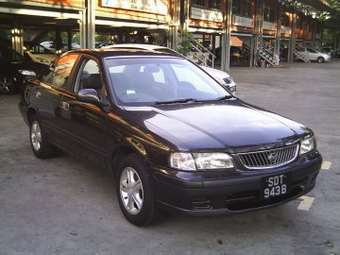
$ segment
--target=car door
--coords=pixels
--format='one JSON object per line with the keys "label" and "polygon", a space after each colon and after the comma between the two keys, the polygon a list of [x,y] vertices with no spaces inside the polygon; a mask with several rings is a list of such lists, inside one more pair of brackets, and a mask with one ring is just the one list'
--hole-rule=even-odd
{"label": "car door", "polygon": [[308,59],[311,61],[316,61],[318,57],[318,56],[317,52],[313,49],[309,48],[306,49],[308,55]]}
{"label": "car door", "polygon": [[78,101],[75,95],[80,89],[89,88],[95,89],[102,100],[106,100],[106,91],[99,67],[99,63],[92,58],[83,56],[79,62],[77,71],[73,78],[73,85],[74,95],[64,94],[60,104],[60,117],[63,123],[63,128],[65,133],[68,137],[67,149],[77,156],[85,160],[102,168],[106,168],[106,123],[107,119],[105,111],[99,107],[93,104]]}
{"label": "car door", "polygon": [[25,94],[30,97],[29,101],[33,104],[36,109],[44,131],[46,132],[49,139],[54,145],[60,147],[68,143],[68,138],[64,132],[63,123],[60,118],[60,105],[63,95],[72,93],[71,89],[72,87],[71,76],[72,70],[79,56],[78,54],[69,54],[58,59],[51,67],[48,73],[43,76],[41,81],[40,86],[32,86],[28,87],[29,91]]}

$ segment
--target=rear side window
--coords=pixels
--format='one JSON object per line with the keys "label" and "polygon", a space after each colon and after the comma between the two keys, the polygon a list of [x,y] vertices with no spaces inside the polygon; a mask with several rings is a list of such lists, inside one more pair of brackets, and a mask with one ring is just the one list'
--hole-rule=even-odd
{"label": "rear side window", "polygon": [[50,73],[43,77],[43,81],[52,85],[62,88],[68,88],[68,79],[70,75],[74,65],[79,56],[78,54],[69,54],[60,58],[54,63],[53,68]]}

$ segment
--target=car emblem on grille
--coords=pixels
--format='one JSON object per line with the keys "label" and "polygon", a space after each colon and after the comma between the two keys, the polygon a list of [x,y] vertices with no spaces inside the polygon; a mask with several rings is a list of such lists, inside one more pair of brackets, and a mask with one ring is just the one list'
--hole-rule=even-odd
{"label": "car emblem on grille", "polygon": [[277,164],[278,162],[278,157],[279,155],[277,151],[273,152],[269,153],[269,154],[267,158],[271,164]]}

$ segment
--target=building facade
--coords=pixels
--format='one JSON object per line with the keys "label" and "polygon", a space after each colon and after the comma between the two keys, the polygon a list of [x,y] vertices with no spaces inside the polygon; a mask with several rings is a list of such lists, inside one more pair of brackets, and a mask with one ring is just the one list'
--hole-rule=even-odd
{"label": "building facade", "polygon": [[281,61],[293,61],[295,46],[311,46],[316,47],[322,43],[322,23],[311,16],[297,11],[292,7],[279,0],[154,0],[44,0],[10,1],[0,0],[0,31],[10,31],[9,35],[3,32],[0,35],[11,41],[13,48],[20,52],[25,41],[33,41],[39,43],[46,39],[46,35],[54,34],[53,42],[56,49],[71,49],[76,42],[83,48],[92,48],[96,47],[98,35],[105,35],[106,41],[101,43],[123,43],[127,42],[150,43],[167,46],[176,49],[180,43],[184,34],[191,34],[195,40],[198,52],[208,52],[209,59],[215,59],[209,65],[219,65],[222,70],[228,70],[230,66],[257,66],[261,60],[270,65],[276,65]]}

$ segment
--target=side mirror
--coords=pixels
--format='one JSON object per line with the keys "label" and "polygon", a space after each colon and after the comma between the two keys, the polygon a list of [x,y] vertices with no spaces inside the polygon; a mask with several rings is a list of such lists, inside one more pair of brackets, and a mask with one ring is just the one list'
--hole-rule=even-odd
{"label": "side mirror", "polygon": [[98,105],[102,104],[101,103],[96,90],[95,89],[87,88],[88,89],[83,89],[78,92],[77,97],[76,95],[77,100],[84,102],[93,104]]}

